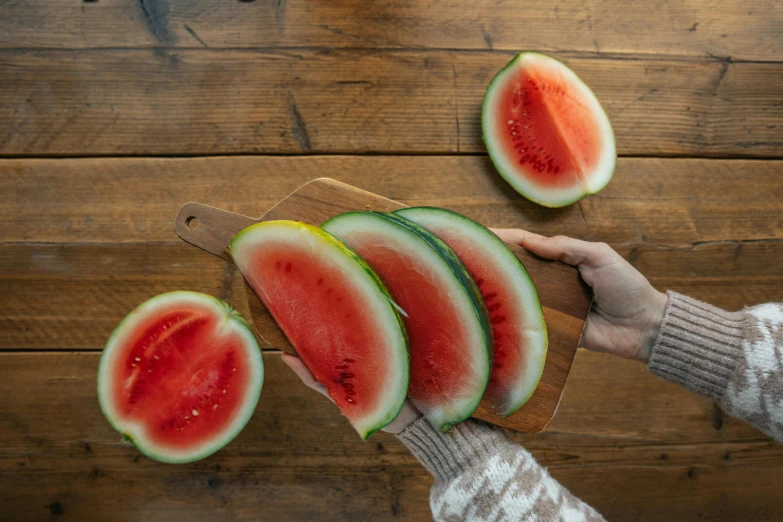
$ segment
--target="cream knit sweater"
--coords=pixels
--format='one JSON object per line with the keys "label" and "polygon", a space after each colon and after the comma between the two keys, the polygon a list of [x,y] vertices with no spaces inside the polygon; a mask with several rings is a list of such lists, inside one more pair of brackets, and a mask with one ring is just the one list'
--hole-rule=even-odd
{"label": "cream knit sweater", "polygon": [[[650,372],[711,398],[730,414],[744,420],[778,441],[783,442],[783,304],[767,304],[732,313],[670,291],[669,302],[648,366]],[[421,417],[397,436],[435,477],[430,498],[431,509],[437,521],[601,521],[603,517],[560,485],[525,449],[512,442],[499,430],[479,421],[467,421],[458,425],[448,434],[439,433]]]}

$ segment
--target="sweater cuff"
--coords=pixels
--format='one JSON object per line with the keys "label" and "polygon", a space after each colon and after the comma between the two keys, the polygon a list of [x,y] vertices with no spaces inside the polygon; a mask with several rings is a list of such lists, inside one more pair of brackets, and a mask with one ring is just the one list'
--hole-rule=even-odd
{"label": "sweater cuff", "polygon": [[514,446],[500,430],[480,421],[467,420],[454,426],[450,432],[443,433],[432,427],[428,421],[422,416],[411,424],[397,436],[398,438],[430,473],[439,481],[447,482],[465,471]]}
{"label": "sweater cuff", "polygon": [[690,390],[718,401],[722,399],[736,364],[741,355],[741,347],[745,314],[741,312],[730,313],[713,306],[669,290],[667,308],[647,366],[650,372],[668,380],[684,386]]}

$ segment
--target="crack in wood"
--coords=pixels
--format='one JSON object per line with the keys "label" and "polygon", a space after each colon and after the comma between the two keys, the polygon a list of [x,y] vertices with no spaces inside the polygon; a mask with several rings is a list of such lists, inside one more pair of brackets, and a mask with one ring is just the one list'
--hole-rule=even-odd
{"label": "crack in wood", "polygon": [[186,24],[183,24],[183,26],[186,30],[192,36],[205,48],[209,48],[209,47],[198,35],[195,30],[194,30]]}
{"label": "crack in wood", "polygon": [[291,123],[291,128],[292,134],[301,149],[308,151],[312,150],[312,146],[309,134],[306,127],[306,123],[301,114],[298,108],[293,95],[289,93],[288,97],[289,115]]}

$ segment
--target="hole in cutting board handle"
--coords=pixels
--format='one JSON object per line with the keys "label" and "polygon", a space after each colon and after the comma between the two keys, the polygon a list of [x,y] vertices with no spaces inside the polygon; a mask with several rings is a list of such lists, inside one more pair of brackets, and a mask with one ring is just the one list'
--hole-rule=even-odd
{"label": "hole in cutting board handle", "polygon": [[195,202],[188,202],[181,207],[175,219],[175,232],[185,241],[220,257],[225,257],[225,250],[234,236],[245,227],[252,225],[256,221],[252,218]]}

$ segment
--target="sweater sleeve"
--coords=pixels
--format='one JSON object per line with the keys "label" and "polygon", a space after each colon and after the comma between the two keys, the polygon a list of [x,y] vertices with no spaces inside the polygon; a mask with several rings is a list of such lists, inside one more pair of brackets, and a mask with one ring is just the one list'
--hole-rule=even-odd
{"label": "sweater sleeve", "polygon": [[511,521],[524,520],[551,521],[604,521],[600,514],[577,498],[548,474],[525,449],[509,440],[502,431],[480,421],[468,420],[457,425],[448,433],[442,433],[432,427],[422,416],[397,436],[435,478],[431,491],[430,502],[434,519],[438,521]]}
{"label": "sweater sleeve", "polygon": [[696,393],[712,398],[728,413],[747,422],[778,441],[783,442],[783,305],[772,303],[761,305],[732,313],[674,292],[669,292],[669,302],[648,365],[649,371],[668,380],[679,384]]}

